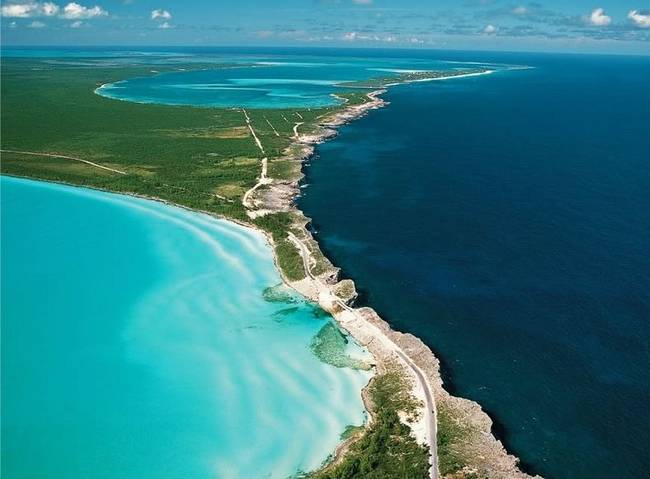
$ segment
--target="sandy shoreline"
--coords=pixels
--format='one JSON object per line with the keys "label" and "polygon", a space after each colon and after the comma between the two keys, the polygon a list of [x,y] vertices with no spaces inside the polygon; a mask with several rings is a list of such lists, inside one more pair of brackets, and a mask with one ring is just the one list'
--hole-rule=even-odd
{"label": "sandy shoreline", "polygon": [[481,72],[468,73],[457,75],[443,76],[431,78],[423,78],[419,79],[407,80],[401,82],[389,83],[385,85],[386,87],[397,86],[401,84],[414,83],[430,82],[435,81],[450,80],[454,79],[472,77],[492,74],[496,72],[496,70],[486,70]]}

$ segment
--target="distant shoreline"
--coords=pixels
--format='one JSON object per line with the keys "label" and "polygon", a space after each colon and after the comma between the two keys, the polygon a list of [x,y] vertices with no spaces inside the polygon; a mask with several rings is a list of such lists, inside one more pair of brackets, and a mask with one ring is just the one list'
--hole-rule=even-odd
{"label": "distant shoreline", "polygon": [[427,78],[407,80],[401,82],[389,83],[385,85],[386,87],[397,86],[401,84],[416,83],[438,81],[455,79],[479,76],[492,74],[496,72],[496,70],[489,70],[478,72],[455,75],[444,76],[432,78]]}

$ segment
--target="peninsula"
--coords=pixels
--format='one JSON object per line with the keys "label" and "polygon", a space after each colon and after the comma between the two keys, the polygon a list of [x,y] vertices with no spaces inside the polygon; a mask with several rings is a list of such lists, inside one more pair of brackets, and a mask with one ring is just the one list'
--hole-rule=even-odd
{"label": "peninsula", "polygon": [[355,308],[356,289],[352,280],[339,278],[340,271],[324,256],[309,230],[309,220],[293,203],[300,190],[303,163],[311,157],[315,145],[336,135],[338,127],[388,104],[381,98],[387,89],[402,84],[492,73],[492,69],[476,68],[408,73],[341,84],[346,89],[336,93],[340,105],[307,108],[207,108],[135,103],[102,97],[96,90],[107,83],[167,72],[233,68],[232,64],[140,65],[115,66],[92,62],[87,66],[35,59],[2,59],[2,174],[65,183],[154,199],[225,218],[263,232],[274,249],[276,264],[286,284],[333,315],[344,334],[352,337],[371,352],[376,373],[363,395],[370,418],[364,427],[350,430],[331,459],[319,471],[304,473],[307,477],[327,479],[363,477],[372,472],[374,477],[529,478],[517,468],[517,461],[491,433],[492,422],[478,404],[446,393],[440,376],[439,363],[430,349],[416,337],[395,331],[370,308]]}

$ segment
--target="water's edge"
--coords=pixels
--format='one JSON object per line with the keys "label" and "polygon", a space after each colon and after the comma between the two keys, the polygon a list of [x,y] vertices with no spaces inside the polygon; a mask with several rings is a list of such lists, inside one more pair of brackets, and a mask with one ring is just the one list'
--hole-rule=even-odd
{"label": "water's edge", "polygon": [[[470,428],[472,432],[461,446],[467,453],[467,460],[469,466],[494,473],[498,477],[530,477],[518,468],[518,459],[508,453],[502,443],[494,435],[493,422],[478,403],[451,395],[444,389],[440,371],[440,363],[430,348],[413,335],[396,331],[371,308],[365,307],[356,310],[385,337],[394,343],[423,372],[434,393],[435,406]],[[349,105],[328,118],[321,120],[315,132],[299,135],[285,153],[284,158],[301,164],[300,176],[289,181],[294,191],[286,208],[301,218],[301,239],[307,244],[310,257],[317,261],[323,261],[326,265],[325,271],[317,276],[330,285],[342,284],[339,280],[340,270],[325,257],[317,241],[308,229],[310,220],[293,202],[299,194],[299,185],[304,176],[302,169],[313,156],[315,146],[335,136],[339,127],[366,114],[371,110],[389,105],[379,96],[387,90],[379,90],[368,93],[368,102],[362,105]],[[154,201],[188,211],[201,213],[251,229],[262,234],[273,253],[273,261],[284,283],[309,300],[319,303],[321,298],[303,283],[290,281],[285,275],[279,265],[274,243],[270,234],[252,223],[218,215],[204,210],[190,208],[161,198],[129,192],[119,192],[90,186],[58,181],[36,179],[40,181],[59,183],[78,188],[84,188]],[[360,337],[349,324],[344,324],[338,316],[333,314],[335,320],[361,344],[368,347],[368,338]],[[352,279],[344,282],[353,292],[347,296],[347,303],[352,304],[357,295]],[[379,364],[383,360],[380,353],[369,348]],[[362,394],[366,401],[367,385]],[[436,443],[435,437],[431,442]]]}
{"label": "water's edge", "polygon": [[[122,197],[126,199],[131,198],[158,203],[158,204],[179,209],[189,213],[205,215],[210,218],[229,223],[237,228],[241,228],[253,232],[262,238],[266,246],[270,249],[273,262],[276,272],[278,272],[283,284],[287,286],[309,302],[313,304],[318,304],[305,296],[299,291],[295,289],[279,267],[272,238],[269,233],[251,224],[202,210],[190,208],[161,198],[149,196],[131,192],[117,192],[112,190],[85,185],[80,185],[63,181],[58,181],[1,173],[0,177],[11,178],[55,185],[60,185],[80,190],[87,190]],[[340,438],[335,450],[327,450],[327,456],[318,468],[320,468],[331,462],[332,458],[337,456],[340,449],[350,440],[344,440]],[[367,419],[370,414],[364,391],[368,386],[373,374],[365,385],[362,391],[363,410],[366,420],[362,425],[367,425]],[[318,360],[328,363],[314,353]],[[334,322],[335,318],[330,318]]]}
{"label": "water's edge", "polygon": [[[370,307],[355,308],[366,320],[403,351],[406,355],[425,375],[434,392],[435,409],[440,409],[467,428],[460,446],[466,454],[465,461],[468,467],[487,473],[492,477],[507,477],[526,478],[531,476],[519,469],[519,459],[508,453],[503,444],[494,434],[494,422],[477,402],[451,395],[444,389],[440,369],[440,363],[431,349],[413,334],[397,332]],[[354,291],[345,299],[352,305],[357,296],[354,282],[349,279],[340,280],[341,270],[330,262],[325,256],[309,228],[311,220],[294,203],[300,192],[300,183],[304,178],[303,169],[313,157],[315,146],[336,136],[338,128],[365,115],[374,109],[382,108],[390,104],[380,97],[387,91],[382,89],[367,93],[368,102],[362,105],[351,105],[329,117],[324,117],[317,126],[316,131],[297,136],[293,146],[286,150],[285,159],[300,162],[300,175],[289,184],[294,191],[287,208],[300,217],[301,239],[307,247],[314,264],[321,260],[326,264],[325,271],[317,276],[335,288],[343,283]],[[343,322],[338,314],[333,314],[339,325],[373,353],[380,369],[382,360],[381,352],[372,349],[372,339],[364,338]],[[304,284],[304,280],[300,282],[289,282],[283,277],[284,281],[304,296],[320,303],[327,308],[321,299],[322,291],[313,291],[313,287]],[[438,461],[434,459],[436,470]],[[430,477],[437,477],[437,472]]]}

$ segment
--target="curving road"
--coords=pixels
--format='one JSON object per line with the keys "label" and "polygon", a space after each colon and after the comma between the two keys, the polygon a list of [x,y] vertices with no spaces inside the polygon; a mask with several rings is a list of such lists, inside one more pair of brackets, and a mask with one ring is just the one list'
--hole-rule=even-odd
{"label": "curving road", "polygon": [[86,160],[74,157],[63,155],[49,153],[22,151],[1,149],[0,152],[18,154],[56,158],[66,159],[84,163],[94,167],[112,172],[123,175],[127,174],[126,172],[105,166]]}
{"label": "curving road", "polygon": [[[404,363],[413,373],[419,385],[423,390],[425,399],[425,409],[426,435],[430,453],[430,460],[429,479],[438,479],[437,433],[437,411],[434,396],[423,372],[404,352],[401,348],[380,331],[380,330],[373,325],[377,330],[376,338],[385,338],[385,342],[390,348]],[[316,283],[318,291],[326,287],[321,283],[319,279],[312,274],[308,265],[309,263],[310,253],[306,245],[290,231],[287,236],[298,249],[303,261],[303,265],[306,276]],[[344,309],[354,314],[357,319],[368,324],[358,311],[337,298],[336,303]]]}

